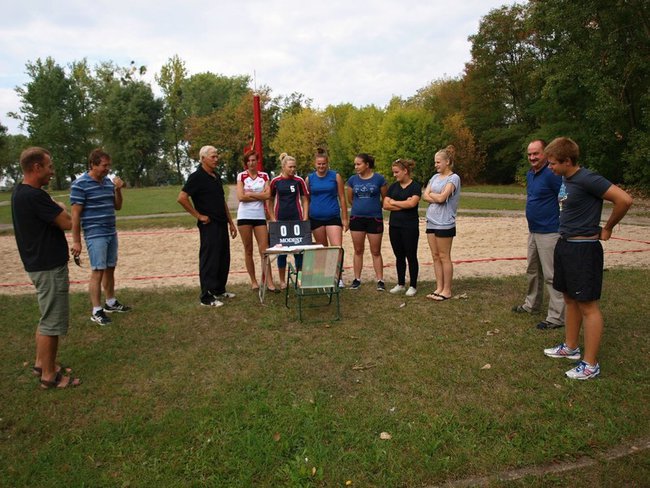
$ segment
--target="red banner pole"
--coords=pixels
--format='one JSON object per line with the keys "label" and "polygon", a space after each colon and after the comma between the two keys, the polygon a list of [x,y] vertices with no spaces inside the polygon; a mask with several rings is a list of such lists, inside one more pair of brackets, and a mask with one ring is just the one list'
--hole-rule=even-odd
{"label": "red banner pole", "polygon": [[263,160],[262,143],[261,109],[260,106],[260,99],[259,95],[254,95],[253,99],[254,121],[254,148],[258,156],[257,168],[259,172],[264,170]]}

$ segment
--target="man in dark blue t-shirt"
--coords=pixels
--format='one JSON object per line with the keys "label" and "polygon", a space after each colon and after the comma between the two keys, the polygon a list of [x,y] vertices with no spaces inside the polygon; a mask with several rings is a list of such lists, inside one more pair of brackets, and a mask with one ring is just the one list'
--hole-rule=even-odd
{"label": "man in dark blue t-shirt", "polygon": [[[602,288],[603,266],[603,249],[600,241],[607,241],[611,236],[613,228],[625,215],[632,204],[632,198],[624,191],[601,176],[578,165],[579,147],[572,139],[561,137],[551,142],[546,148],[544,153],[549,162],[549,166],[554,173],[564,178],[558,197],[560,205],[560,238],[557,243],[554,255],[554,274],[553,285],[556,290],[562,292],[566,306],[566,320],[565,341],[555,347],[544,349],[544,355],[554,358],[580,359],[581,353],[578,344],[581,326],[584,325],[584,356],[578,365],[564,373],[571,379],[585,380],[599,376],[600,368],[597,358],[604,325],[599,303]],[[605,225],[601,228],[600,223],[603,200],[613,202],[613,209]]]}
{"label": "man in dark blue t-shirt", "polygon": [[47,150],[37,147],[31,147],[22,151],[20,162],[24,174],[23,181],[17,185],[12,195],[12,215],[16,241],[20,256],[26,271],[35,287],[41,316],[36,334],[36,359],[32,372],[40,377],[40,384],[43,389],[72,387],[80,385],[80,379],[62,375],[71,370],[56,365],[56,359],[60,336],[66,335],[69,321],[69,305],[68,246],[64,231],[72,228],[71,216],[66,210],[64,204],[55,201],[41,188],[48,184],[54,172],[51,156]]}
{"label": "man in dark blue t-shirt", "polygon": [[546,318],[537,325],[538,329],[552,329],[564,326],[564,314],[565,308],[562,294],[553,288],[553,255],[555,246],[559,237],[559,207],[557,199],[562,179],[550,170],[543,152],[546,145],[545,141],[538,139],[529,143],[527,153],[530,169],[527,174],[527,191],[526,214],[529,229],[527,259],[528,292],[524,304],[513,307],[513,311],[519,313],[534,313],[540,311],[543,301],[544,285],[546,285],[549,296],[549,303]]}

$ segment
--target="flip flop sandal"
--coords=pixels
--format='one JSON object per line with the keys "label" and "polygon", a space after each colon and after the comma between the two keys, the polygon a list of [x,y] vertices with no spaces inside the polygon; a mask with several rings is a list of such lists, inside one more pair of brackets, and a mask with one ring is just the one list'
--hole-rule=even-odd
{"label": "flip flop sandal", "polygon": [[435,297],[431,299],[435,301],[445,301],[451,299],[451,296],[448,297],[440,294],[435,294]]}
{"label": "flip flop sandal", "polygon": [[61,373],[58,373],[53,381],[42,380],[44,379],[39,380],[41,389],[46,390],[61,388],[62,389],[75,387],[80,386],[81,382],[79,378],[75,378],[69,377],[68,383],[64,386],[59,386],[64,377]]}
{"label": "flip flop sandal", "polygon": [[[59,364],[57,365],[56,366],[56,371],[54,371],[58,374],[61,374],[61,372],[66,372],[64,373],[68,374],[72,372],[72,368]],[[38,377],[42,376],[42,368],[40,367],[33,366],[32,368],[32,372],[34,376],[38,376]]]}

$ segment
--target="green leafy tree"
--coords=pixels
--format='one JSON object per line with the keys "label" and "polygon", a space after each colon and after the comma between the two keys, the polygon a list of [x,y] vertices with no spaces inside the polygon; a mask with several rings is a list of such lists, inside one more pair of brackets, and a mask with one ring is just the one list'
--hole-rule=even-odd
{"label": "green leafy tree", "polygon": [[377,157],[377,170],[387,176],[391,174],[392,161],[399,158],[413,159],[416,163],[413,176],[417,181],[424,182],[430,178],[433,170],[433,163],[435,152],[443,145],[442,132],[442,125],[424,109],[393,99],[381,124]]}
{"label": "green leafy tree", "polygon": [[161,142],[162,132],[161,122],[163,114],[163,105],[161,100],[155,98],[149,85],[141,81],[122,80],[123,81],[112,86],[100,114],[100,127],[105,148],[112,156],[114,169],[132,186],[140,186],[148,181],[148,174],[156,165]]}
{"label": "green leafy tree", "polygon": [[185,63],[175,54],[161,68],[160,74],[155,77],[164,94],[164,125],[165,129],[163,143],[165,153],[173,160],[177,174],[177,181],[183,181],[183,170],[189,169],[189,159],[186,152],[187,145],[184,140],[187,116],[184,105],[184,86],[187,75]]}
{"label": "green leafy tree", "polygon": [[0,125],[0,133],[4,134],[0,138],[0,178],[6,178],[14,184],[22,178],[22,171],[20,165],[20,153],[30,144],[27,136],[20,134],[15,135],[6,133],[6,128]]}
{"label": "green leafy tree", "polygon": [[357,154],[364,152],[377,157],[380,146],[380,134],[382,122],[385,115],[385,111],[373,105],[358,108],[348,104],[332,107],[328,107],[325,111],[325,116],[328,128],[327,145],[329,149],[333,168],[340,172],[345,179],[354,173],[354,159]]}
{"label": "green leafy tree", "polygon": [[250,76],[236,76],[230,77],[207,72],[193,75],[185,79],[182,85],[182,105],[184,113],[189,116],[198,117],[206,116],[231,104],[238,104],[245,95],[249,93]]}
{"label": "green leafy tree", "polygon": [[272,149],[279,154],[285,152],[295,157],[299,174],[305,176],[312,171],[314,156],[319,147],[325,147],[328,131],[325,118],[322,113],[310,108],[304,108],[295,113],[288,111],[280,118],[279,129],[275,138],[271,143]]}
{"label": "green leafy tree", "polygon": [[21,99],[20,113],[9,114],[21,122],[21,127],[27,130],[32,144],[45,147],[52,152],[55,171],[53,186],[58,189],[64,188],[67,176],[74,180],[74,176],[80,169],[76,152],[82,144],[79,140],[85,136],[74,132],[81,117],[79,113],[78,98],[63,67],[58,64],[49,56],[44,62],[40,58],[25,65],[30,80],[22,87],[17,87],[16,91]]}
{"label": "green leafy tree", "polygon": [[467,125],[473,132],[481,148],[487,155],[485,180],[505,184],[514,180],[518,163],[521,159],[523,139],[537,127],[538,122],[532,109],[539,97],[544,80],[543,62],[546,54],[539,46],[537,31],[531,21],[528,6],[516,4],[493,10],[481,20],[478,33],[470,37],[472,60],[467,64],[463,81],[465,95],[463,111]]}
{"label": "green leafy tree", "polygon": [[648,114],[650,95],[650,3],[639,0],[603,2],[596,0],[573,2],[566,0],[531,1],[531,17],[539,33],[540,45],[548,60],[545,66],[545,81],[541,103],[535,108],[543,121],[541,131],[574,137],[580,145],[583,162],[593,167],[615,182],[622,181],[650,186],[647,168],[647,156],[641,156],[634,145],[645,146],[647,142],[645,136],[650,130]]}

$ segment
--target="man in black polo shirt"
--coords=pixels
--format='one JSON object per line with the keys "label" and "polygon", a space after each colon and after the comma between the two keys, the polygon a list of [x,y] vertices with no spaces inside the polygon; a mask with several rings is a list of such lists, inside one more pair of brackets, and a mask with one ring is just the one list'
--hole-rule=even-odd
{"label": "man in black polo shirt", "polygon": [[80,379],[62,375],[64,368],[56,365],[59,337],[67,334],[69,319],[69,305],[68,246],[64,231],[72,228],[71,216],[66,210],[64,204],[54,201],[42,187],[48,184],[54,172],[51,156],[47,150],[37,147],[31,147],[22,151],[20,162],[24,174],[23,181],[17,185],[12,195],[12,215],[16,241],[21,259],[28,274],[37,291],[37,297],[41,316],[36,334],[36,358],[33,370],[36,375],[40,376],[40,385],[43,389],[72,387],[80,384]]}
{"label": "man in black polo shirt", "polygon": [[237,229],[231,217],[226,201],[220,175],[215,171],[218,163],[218,151],[212,146],[203,146],[199,153],[201,165],[189,178],[179,194],[177,201],[190,214],[197,219],[197,224],[200,234],[199,268],[201,292],[200,301],[202,305],[217,307],[224,305],[220,299],[229,298],[234,298],[234,294],[226,291],[226,286],[230,264],[230,249],[228,230],[233,239],[237,234]]}

